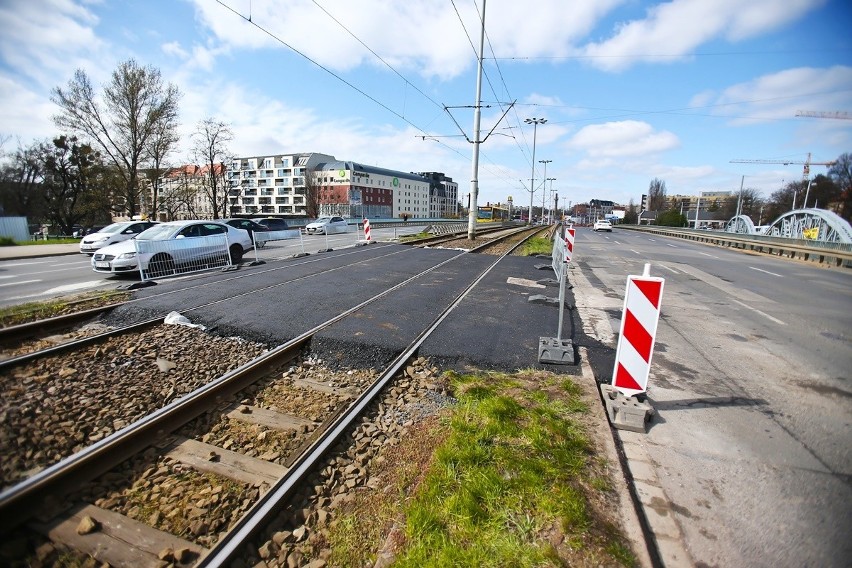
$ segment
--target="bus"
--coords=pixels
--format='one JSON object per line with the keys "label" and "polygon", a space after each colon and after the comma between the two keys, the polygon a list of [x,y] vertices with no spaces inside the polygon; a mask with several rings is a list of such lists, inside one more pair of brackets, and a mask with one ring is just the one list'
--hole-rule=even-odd
{"label": "bus", "polygon": [[479,206],[478,211],[477,220],[480,222],[488,222],[507,221],[509,218],[509,212],[507,208],[496,206]]}

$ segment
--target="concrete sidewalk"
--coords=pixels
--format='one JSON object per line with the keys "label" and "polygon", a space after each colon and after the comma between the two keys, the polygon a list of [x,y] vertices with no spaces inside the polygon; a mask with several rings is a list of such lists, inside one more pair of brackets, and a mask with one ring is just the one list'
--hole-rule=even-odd
{"label": "concrete sidewalk", "polygon": [[0,261],[9,260],[15,260],[63,255],[80,254],[79,243],[70,243],[68,244],[51,244],[0,246]]}

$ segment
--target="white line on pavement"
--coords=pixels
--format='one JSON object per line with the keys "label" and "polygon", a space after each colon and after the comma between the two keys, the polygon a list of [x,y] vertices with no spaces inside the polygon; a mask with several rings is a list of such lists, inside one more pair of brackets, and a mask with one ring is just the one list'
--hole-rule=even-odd
{"label": "white line on pavement", "polygon": [[0,284],[0,286],[4,287],[8,286],[12,286],[31,283],[41,282],[41,280],[28,280],[24,281],[12,282],[4,284]]}
{"label": "white line on pavement", "polygon": [[779,274],[768,271],[754,267],[749,266],[750,269],[764,273],[774,276],[782,278],[785,276]]}
{"label": "white line on pavement", "polygon": [[785,322],[780,320],[746,304],[738,300],[734,299],[733,301],[747,309],[751,310],[765,317],[771,321],[780,325],[787,325]]}

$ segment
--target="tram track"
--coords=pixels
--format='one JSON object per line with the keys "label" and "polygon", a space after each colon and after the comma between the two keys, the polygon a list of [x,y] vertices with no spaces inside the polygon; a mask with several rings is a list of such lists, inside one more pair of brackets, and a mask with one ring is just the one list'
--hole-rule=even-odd
{"label": "tram track", "polygon": [[[36,510],[46,495],[68,495],[70,488],[83,486],[90,480],[140,452],[150,451],[153,441],[179,430],[200,417],[225,412],[229,422],[245,416],[264,417],[266,427],[279,419],[255,406],[239,402],[252,400],[241,393],[273,375],[286,379],[288,373],[281,370],[308,348],[315,334],[431,272],[458,259],[462,253],[432,266],[247,363],[50,467],[0,495],[0,515],[5,519],[21,518],[10,511]],[[467,287],[387,368],[366,390],[360,385],[361,393],[351,405],[352,392],[328,392],[308,379],[298,382],[300,388],[308,387],[327,394],[341,394],[341,401],[326,404],[324,423],[294,415],[282,420],[307,437],[299,443],[310,451],[294,457],[275,456],[287,472],[262,496],[262,486],[247,491],[257,500],[235,529],[217,541],[212,549],[206,549],[207,542],[194,543],[206,550],[197,550],[180,540],[176,544],[181,551],[177,562],[200,560],[201,565],[219,565],[229,558],[269,521],[271,503],[277,503],[291,495],[302,479],[359,415],[400,372],[410,375],[409,368],[418,347],[464,297],[501,260],[501,255]],[[178,445],[194,447],[177,460],[180,464],[193,455],[199,469],[205,464],[236,459],[228,448],[213,449],[182,441]],[[65,527],[62,531],[51,533],[54,539],[71,538],[91,510],[110,519],[98,509],[78,509],[75,515],[49,525]],[[170,463],[160,454],[161,462],[148,463],[146,471],[170,470]],[[212,429],[195,437],[214,441],[217,436]],[[105,521],[95,520],[91,533],[99,531]],[[244,459],[243,465],[223,468],[228,471],[246,468]],[[165,542],[169,537],[159,537],[152,542]],[[196,531],[206,534],[212,530],[210,526],[201,530]],[[279,385],[272,390],[291,388]],[[42,523],[41,530],[51,531]],[[183,435],[182,440],[194,439]],[[161,448],[165,442],[156,442]]]}

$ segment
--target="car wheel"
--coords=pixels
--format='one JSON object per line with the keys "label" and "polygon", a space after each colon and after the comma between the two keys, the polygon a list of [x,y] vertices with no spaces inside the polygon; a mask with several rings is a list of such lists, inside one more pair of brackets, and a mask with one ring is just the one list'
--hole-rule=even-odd
{"label": "car wheel", "polygon": [[243,250],[241,245],[235,244],[230,247],[231,264],[236,265],[240,263],[242,259],[243,255]]}
{"label": "car wheel", "polygon": [[175,273],[175,266],[172,257],[167,254],[161,253],[154,256],[150,261],[148,267],[148,276],[154,278],[171,275]]}

